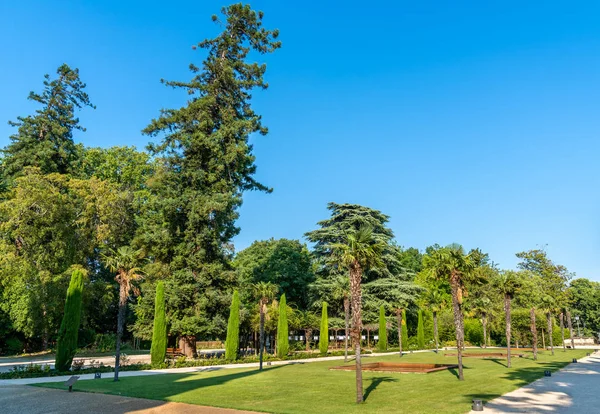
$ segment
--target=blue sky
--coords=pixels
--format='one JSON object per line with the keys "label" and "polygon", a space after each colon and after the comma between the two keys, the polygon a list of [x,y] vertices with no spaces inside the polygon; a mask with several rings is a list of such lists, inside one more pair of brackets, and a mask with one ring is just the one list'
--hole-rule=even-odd
{"label": "blue sky", "polygon": [[[480,247],[504,268],[516,266],[515,252],[546,245],[551,257],[582,277],[600,280],[600,164],[597,159],[600,152],[600,25],[596,24],[600,9],[598,2],[482,2],[478,1],[294,2],[260,0],[251,4],[265,12],[265,26],[280,29],[283,48],[265,59],[270,90],[255,93],[255,106],[271,133],[266,137],[253,137],[260,181],[275,188],[272,194],[247,193],[239,221],[242,231],[235,241],[238,250],[255,240],[273,237],[299,238],[327,216],[326,205],[328,201],[358,203],[377,208],[391,216],[391,224],[400,245],[423,248],[429,244],[459,242],[468,248]],[[161,86],[159,79],[189,80],[188,63],[202,60],[202,54],[190,46],[218,31],[209,18],[226,3],[211,1],[0,1],[0,91],[0,146],[6,145],[12,129],[4,122],[35,109],[25,98],[31,89],[39,90],[43,76],[64,62],[79,69],[97,110],[80,113],[81,122],[89,130],[75,138],[89,146],[134,145],[142,149],[150,139],[139,133],[161,108],[182,106],[186,94]]]}

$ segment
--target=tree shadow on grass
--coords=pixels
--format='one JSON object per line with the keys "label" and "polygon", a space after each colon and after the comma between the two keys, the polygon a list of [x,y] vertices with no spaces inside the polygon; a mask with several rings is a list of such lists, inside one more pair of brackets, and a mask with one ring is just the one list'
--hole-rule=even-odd
{"label": "tree shadow on grass", "polygon": [[506,359],[490,358],[486,358],[485,360],[493,362],[504,367],[507,367],[507,364]]}
{"label": "tree shadow on grass", "polygon": [[[458,368],[448,368],[448,371],[458,379],[459,379],[459,377]],[[467,370],[470,369],[469,367],[463,364],[463,370]]]}
{"label": "tree shadow on grass", "polygon": [[376,377],[371,379],[371,383],[370,384],[367,388],[364,393],[364,400],[366,401],[370,395],[381,383],[386,382],[398,382],[398,378],[388,377]]}

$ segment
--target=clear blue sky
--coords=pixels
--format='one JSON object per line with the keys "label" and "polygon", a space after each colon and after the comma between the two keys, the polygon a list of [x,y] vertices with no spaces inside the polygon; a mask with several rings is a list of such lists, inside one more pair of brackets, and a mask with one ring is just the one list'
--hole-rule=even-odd
{"label": "clear blue sky", "polygon": [[[269,136],[254,138],[259,180],[275,188],[272,195],[247,193],[239,221],[242,231],[235,241],[239,250],[255,240],[273,237],[299,238],[327,215],[327,201],[358,203],[377,208],[391,216],[391,225],[400,244],[422,248],[431,244],[457,242],[489,252],[492,259],[508,269],[517,263],[513,253],[547,244],[551,258],[583,277],[600,280],[600,122],[600,6],[598,2],[522,1],[483,2],[479,1],[296,2],[260,0],[251,4],[265,12],[265,26],[280,28],[283,48],[267,59],[270,90],[256,94],[255,107],[271,130]],[[6,145],[11,130],[5,122],[34,110],[25,98],[31,89],[39,90],[43,75],[64,62],[79,69],[97,109],[80,114],[88,131],[75,139],[91,146],[134,145],[142,149],[149,140],[139,132],[162,107],[182,106],[187,96],[160,85],[159,78],[189,80],[188,65],[203,58],[189,46],[217,32],[209,17],[226,3],[211,1],[0,1],[0,91],[0,146]]]}

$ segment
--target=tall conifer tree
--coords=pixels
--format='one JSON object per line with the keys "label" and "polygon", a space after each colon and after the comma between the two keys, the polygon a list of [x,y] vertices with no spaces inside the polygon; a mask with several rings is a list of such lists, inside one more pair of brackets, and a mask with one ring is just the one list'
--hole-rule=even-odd
{"label": "tall conifer tree", "polygon": [[408,322],[406,316],[406,311],[402,309],[402,327],[401,331],[402,335],[402,349],[407,351],[408,347],[408,330],[407,326]]}
{"label": "tall conifer tree", "polygon": [[417,341],[419,349],[425,349],[425,337],[424,330],[423,311],[419,309],[418,314],[417,335]]}
{"label": "tall conifer tree", "polygon": [[225,356],[227,360],[237,360],[239,344],[240,306],[240,301],[238,292],[236,289],[233,294],[230,310],[225,348]]}
{"label": "tall conifer tree", "polygon": [[162,364],[164,361],[166,356],[167,342],[167,330],[165,306],[164,287],[164,283],[160,281],[156,285],[155,306],[154,321],[151,348],[151,365],[156,366]]}
{"label": "tall conifer tree", "polygon": [[10,137],[11,143],[3,150],[4,158],[2,163],[3,175],[7,181],[12,182],[13,179],[22,174],[23,168],[27,166],[37,166],[45,174],[56,172],[61,174],[72,173],[76,167],[78,159],[78,152],[72,136],[74,130],[85,131],[75,114],[76,110],[87,106],[93,107],[85,90],[86,86],[80,79],[78,69],[71,69],[68,65],[64,64],[57,69],[57,79],[51,79],[49,74],[45,75],[43,93],[30,92],[28,99],[41,105],[40,109],[36,110],[35,114],[24,117],[18,117],[16,122],[9,122],[10,125],[18,128],[17,133]]}
{"label": "tall conifer tree", "polygon": [[279,314],[277,330],[277,356],[281,358],[285,357],[289,351],[288,325],[287,308],[286,297],[284,293],[281,297],[279,305]]}
{"label": "tall conifer tree", "polygon": [[224,310],[228,304],[228,291],[237,281],[229,263],[232,255],[231,240],[239,231],[235,224],[244,191],[255,190],[270,192],[270,189],[253,178],[256,170],[252,148],[248,141],[250,135],[256,133],[265,135],[268,131],[251,105],[252,91],[257,88],[265,90],[268,86],[264,79],[266,65],[250,61],[250,57],[271,53],[280,47],[277,30],[268,30],[262,27],[263,13],[252,10],[249,5],[235,4],[222,8],[223,20],[214,15],[212,20],[224,29],[215,38],[203,40],[195,47],[206,53],[201,65],[190,64],[193,77],[190,81],[162,81],[165,85],[184,91],[189,98],[185,105],[176,109],[165,109],[144,131],[148,136],[161,138],[157,143],[149,145],[149,151],[159,159],[159,165],[150,189],[153,196],[147,203],[137,241],[157,262],[167,265],[174,278],[178,295],[178,306],[173,311],[172,332],[184,337],[190,347],[194,347],[193,335],[222,335],[224,331]]}
{"label": "tall conifer tree", "polygon": [[378,348],[381,352],[387,350],[387,328],[384,305],[380,305],[379,324],[379,330],[378,334],[379,338],[378,343]]}
{"label": "tall conifer tree", "polygon": [[322,314],[320,327],[319,338],[319,349],[321,354],[326,355],[328,351],[329,343],[329,329],[327,309],[327,303],[323,301],[322,308]]}
{"label": "tall conifer tree", "polygon": [[83,272],[80,270],[75,270],[72,274],[69,286],[67,293],[64,311],[64,316],[60,328],[58,340],[55,364],[55,369],[59,371],[69,371],[76,352],[81,312],[83,281]]}

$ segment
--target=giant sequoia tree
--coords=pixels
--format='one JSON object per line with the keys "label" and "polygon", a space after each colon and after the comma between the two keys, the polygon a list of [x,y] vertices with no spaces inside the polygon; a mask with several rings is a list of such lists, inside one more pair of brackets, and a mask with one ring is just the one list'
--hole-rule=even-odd
{"label": "giant sequoia tree", "polygon": [[78,157],[78,152],[73,140],[73,130],[86,131],[79,123],[79,119],[75,115],[75,111],[86,106],[93,107],[85,90],[86,85],[80,80],[78,69],[71,69],[68,65],[64,64],[57,69],[57,79],[51,79],[49,75],[45,75],[44,88],[43,93],[30,92],[28,99],[40,104],[41,108],[36,110],[35,114],[24,117],[18,117],[17,121],[8,123],[18,128],[18,132],[10,137],[11,143],[3,150],[4,158],[2,163],[3,175],[10,183],[16,177],[22,175],[24,167],[29,166],[39,167],[43,173],[72,173]]}
{"label": "giant sequoia tree", "polygon": [[171,311],[171,332],[184,337],[190,346],[194,345],[193,335],[222,335],[225,330],[225,313],[228,303],[228,292],[235,283],[235,276],[229,264],[232,252],[231,239],[240,231],[235,225],[243,192],[248,190],[271,191],[253,178],[256,168],[248,138],[252,133],[267,134],[267,128],[262,125],[261,118],[251,107],[251,92],[257,88],[264,89],[268,86],[264,79],[266,65],[249,61],[249,54],[257,55],[271,53],[280,47],[277,30],[268,30],[262,27],[263,13],[254,11],[248,5],[236,4],[222,8],[223,20],[214,15],[212,20],[222,27],[222,32],[214,38],[201,41],[196,47],[207,54],[200,66],[190,64],[193,77],[190,81],[163,81],[167,86],[184,91],[190,97],[185,105],[177,109],[165,109],[143,132],[161,140],[148,146],[151,153],[160,159],[150,190],[153,195],[145,206],[136,242],[157,262],[167,264],[175,284],[171,290],[177,299]]}

